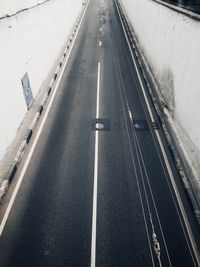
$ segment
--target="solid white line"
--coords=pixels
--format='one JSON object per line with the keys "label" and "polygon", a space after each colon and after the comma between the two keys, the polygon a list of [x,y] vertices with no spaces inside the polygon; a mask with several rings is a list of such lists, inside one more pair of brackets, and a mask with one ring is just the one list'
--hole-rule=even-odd
{"label": "solid white line", "polygon": [[[98,160],[99,140],[99,133],[100,132],[96,131],[95,136],[95,151],[94,170],[94,179],[93,198],[93,206],[92,225],[92,232],[91,251],[91,267],[95,267],[96,265],[96,235],[97,215],[97,198],[98,174]],[[101,66],[99,61],[98,66],[97,86],[97,93],[96,114],[96,118],[99,118],[99,114],[100,96],[100,70]]]}
{"label": "solid white line", "polygon": [[101,65],[99,61],[98,65],[98,69],[97,84],[97,102],[96,106],[97,104],[96,109],[96,118],[99,118],[99,110],[100,100],[99,102],[100,94],[100,73]]}
{"label": "solid white line", "polygon": [[[200,258],[196,243],[188,220],[187,217],[179,192],[176,184],[174,178],[168,158],[166,152],[162,143],[160,135],[158,131],[155,131],[158,142],[160,146],[160,147],[165,163],[170,179],[172,183],[173,187],[182,215],[187,231],[193,250],[194,253],[198,263],[199,261],[200,263]],[[129,42],[127,36],[121,17],[117,4],[116,4],[118,12],[125,35],[129,48],[131,55],[137,74],[142,90],[145,101],[151,118],[152,122],[155,121],[151,109],[143,84],[134,56]]]}
{"label": "solid white line", "polygon": [[8,205],[8,206],[1,222],[0,227],[0,237],[2,234],[7,221],[9,215],[15,200],[17,194],[22,182],[27,169],[33,154],[38,141],[49,113],[55,97],[57,91],[64,72],[70,56],[80,28],[88,6],[89,2],[88,0],[87,6],[84,12],[83,16],[79,25],[79,27],[72,44],[68,55],[66,59],[66,61],[61,72],[58,80],[48,106],[45,113],[35,138],[33,142],[32,146],[26,160],[20,175],[13,193]]}
{"label": "solid white line", "polygon": [[96,234],[97,216],[97,193],[98,175],[98,151],[99,145],[98,147],[99,141],[99,133],[100,132],[96,131],[95,136],[95,154],[94,173],[94,179],[93,198],[93,210],[92,229],[92,233],[91,252],[91,267],[95,267],[96,265]]}

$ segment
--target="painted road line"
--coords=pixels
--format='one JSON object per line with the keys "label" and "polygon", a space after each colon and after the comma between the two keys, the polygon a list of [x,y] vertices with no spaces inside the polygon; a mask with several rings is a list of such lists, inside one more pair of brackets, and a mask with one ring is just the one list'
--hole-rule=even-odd
{"label": "painted road line", "polygon": [[[94,175],[93,202],[92,224],[92,232],[91,251],[91,267],[95,267],[96,265],[96,235],[97,215],[97,194],[98,188],[97,190],[98,184],[98,160],[99,140],[99,132],[98,129],[95,133],[95,152],[94,171]],[[97,91],[96,110],[96,118],[100,118],[99,117],[100,109],[99,111],[100,103],[100,78],[101,66],[99,61],[98,66],[97,85]]]}
{"label": "painted road line", "polygon": [[99,114],[100,112],[99,113],[100,108],[99,110],[100,106],[100,79],[101,65],[99,61],[98,66],[98,70],[97,85],[97,99],[96,114],[96,118],[99,118]]}
{"label": "painted road line", "polygon": [[64,72],[73,48],[75,42],[84,17],[89,3],[89,1],[88,0],[87,6],[85,10],[80,24],[77,32],[74,39],[68,55],[65,62],[56,85],[48,106],[45,113],[40,125],[40,126],[36,135],[29,153],[25,162],[13,193],[6,210],[0,225],[0,237],[2,234],[5,226],[9,215],[15,200],[15,199],[20,187],[29,164],[37,144],[40,136],[44,127],[44,125],[47,119],[54,100],[57,91]]}
{"label": "painted road line", "polygon": [[[176,184],[174,178],[168,158],[166,152],[162,143],[160,135],[158,131],[155,131],[156,135],[165,163],[174,191],[176,198],[178,202],[179,206],[187,231],[187,233],[189,237],[197,262],[200,262],[200,258],[196,243],[188,220],[187,217],[181,198]],[[120,13],[117,3],[116,4],[118,12],[121,22],[122,26],[129,49],[136,71],[141,87],[148,111],[151,118],[152,122],[154,122],[154,117],[145,91],[141,77],[139,72],[138,67],[131,48],[126,32],[126,31],[123,24]],[[182,225],[181,217],[180,221]],[[188,243],[186,235],[186,243],[187,241]],[[183,226],[182,228],[185,233]],[[189,249],[191,248],[188,245]]]}

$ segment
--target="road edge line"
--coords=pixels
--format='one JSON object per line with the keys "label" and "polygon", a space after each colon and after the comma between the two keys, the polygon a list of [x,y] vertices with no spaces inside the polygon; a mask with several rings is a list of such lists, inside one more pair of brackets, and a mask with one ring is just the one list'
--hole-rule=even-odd
{"label": "road edge line", "polygon": [[[92,230],[91,249],[91,267],[95,267],[96,265],[96,238],[97,218],[97,199],[98,189],[97,191],[98,185],[98,161],[99,141],[99,132],[100,131],[96,130],[95,135],[95,150],[94,169],[94,176],[93,195],[93,200],[92,219]],[[101,64],[102,63],[98,62],[98,66],[97,83],[97,89],[96,108],[96,116],[97,120],[99,118],[100,106],[100,78],[101,68]]]}

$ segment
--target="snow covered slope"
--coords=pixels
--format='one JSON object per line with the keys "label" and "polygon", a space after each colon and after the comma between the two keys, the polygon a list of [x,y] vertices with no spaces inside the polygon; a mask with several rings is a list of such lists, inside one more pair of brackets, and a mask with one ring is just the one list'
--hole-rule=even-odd
{"label": "snow covered slope", "polygon": [[[69,37],[75,22],[81,10],[82,4],[82,0],[50,0],[46,1],[38,0],[2,0],[0,4],[0,16],[7,14],[11,15],[17,13],[16,15],[4,18],[0,20],[0,30],[1,34],[0,43],[0,123],[1,127],[0,136],[0,161],[14,137],[27,111],[27,108],[22,86],[21,80],[27,72],[28,74],[33,95],[35,97],[47,76],[61,49]],[[25,8],[31,8],[22,12],[16,13]]]}

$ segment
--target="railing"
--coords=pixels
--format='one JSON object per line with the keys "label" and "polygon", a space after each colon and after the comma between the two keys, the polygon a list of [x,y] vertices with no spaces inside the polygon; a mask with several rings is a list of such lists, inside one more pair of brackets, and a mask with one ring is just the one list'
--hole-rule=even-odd
{"label": "railing", "polygon": [[163,1],[174,5],[185,9],[191,11],[195,13],[200,14],[200,0],[163,0]]}

